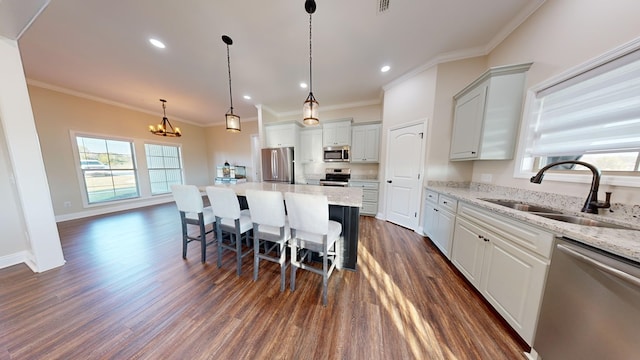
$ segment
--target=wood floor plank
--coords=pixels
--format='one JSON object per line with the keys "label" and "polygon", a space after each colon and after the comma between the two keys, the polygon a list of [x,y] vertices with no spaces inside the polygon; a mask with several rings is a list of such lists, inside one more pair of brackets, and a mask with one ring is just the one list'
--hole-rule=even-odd
{"label": "wood floor plank", "polygon": [[288,289],[279,291],[279,268],[277,264],[261,261],[258,281],[252,279],[252,257],[243,259],[242,276],[236,276],[233,254],[227,253],[222,268],[216,266],[216,245],[207,247],[207,263],[200,263],[199,243],[190,244],[187,259],[182,259],[180,222],[174,204],[166,204],[96,217],[58,223],[66,265],[37,275],[22,264],[0,270],[0,360],[29,359],[458,359],[522,359],[526,346],[427,239],[412,231],[371,217],[361,217],[358,271],[335,271],[329,281],[329,305],[323,308],[321,300],[321,277],[299,269],[294,293]]}

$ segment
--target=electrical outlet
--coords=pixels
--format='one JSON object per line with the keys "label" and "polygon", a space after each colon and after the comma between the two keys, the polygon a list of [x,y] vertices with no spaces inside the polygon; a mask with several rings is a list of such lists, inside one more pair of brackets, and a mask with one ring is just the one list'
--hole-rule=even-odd
{"label": "electrical outlet", "polygon": [[65,201],[63,204],[64,207],[66,208],[70,208],[72,204],[70,201]]}

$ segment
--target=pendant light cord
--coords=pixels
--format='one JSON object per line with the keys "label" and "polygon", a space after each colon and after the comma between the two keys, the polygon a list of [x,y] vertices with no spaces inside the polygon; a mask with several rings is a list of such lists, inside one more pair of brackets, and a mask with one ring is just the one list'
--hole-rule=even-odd
{"label": "pendant light cord", "polygon": [[310,93],[312,93],[313,88],[312,83],[312,15],[310,12],[309,17],[309,61],[309,69],[310,77],[309,75],[310,80],[310,84],[309,85],[310,89]]}
{"label": "pendant light cord", "polygon": [[229,85],[230,102],[231,108],[231,113],[233,113],[233,106],[232,93],[231,80],[230,61],[229,49],[229,45],[227,43],[227,53],[228,67]]}

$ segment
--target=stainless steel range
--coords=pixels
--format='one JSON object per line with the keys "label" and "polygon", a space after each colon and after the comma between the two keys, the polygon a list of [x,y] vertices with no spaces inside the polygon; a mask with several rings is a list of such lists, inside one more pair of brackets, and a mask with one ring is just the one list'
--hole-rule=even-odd
{"label": "stainless steel range", "polygon": [[325,178],[318,181],[321,186],[348,187],[349,183],[350,175],[350,168],[326,168],[325,171]]}

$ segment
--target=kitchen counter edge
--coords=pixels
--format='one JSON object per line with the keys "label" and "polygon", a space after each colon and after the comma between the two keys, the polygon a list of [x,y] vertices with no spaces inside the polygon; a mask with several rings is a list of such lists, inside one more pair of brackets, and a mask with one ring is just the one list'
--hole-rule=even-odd
{"label": "kitchen counter edge", "polygon": [[[425,186],[425,189],[430,190],[450,196],[462,201],[527,223],[549,231],[557,236],[563,236],[639,263],[640,263],[640,230],[629,230],[587,226],[561,222],[542,217],[522,211],[513,209],[481,200],[483,198],[500,199],[500,195],[495,197],[492,193],[473,190],[466,188],[457,188],[442,186]],[[590,216],[584,216],[602,221],[603,217]],[[615,222],[622,225],[638,228],[636,224],[623,224]],[[612,222],[608,218],[603,221]]]}

